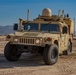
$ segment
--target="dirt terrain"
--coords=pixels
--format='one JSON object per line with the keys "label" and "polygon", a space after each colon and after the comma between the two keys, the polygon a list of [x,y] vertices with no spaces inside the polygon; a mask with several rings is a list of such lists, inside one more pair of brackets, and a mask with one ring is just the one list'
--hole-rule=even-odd
{"label": "dirt terrain", "polygon": [[26,54],[22,54],[22,55],[19,61],[15,62],[10,62],[6,60],[3,53],[4,47],[6,45],[7,41],[5,41],[5,37],[0,37],[0,75],[76,75],[76,40],[73,41],[73,51],[71,55],[67,56],[59,56],[59,60],[58,61],[55,65],[51,66],[49,65],[45,65],[45,63],[43,61],[41,56],[37,55]]}

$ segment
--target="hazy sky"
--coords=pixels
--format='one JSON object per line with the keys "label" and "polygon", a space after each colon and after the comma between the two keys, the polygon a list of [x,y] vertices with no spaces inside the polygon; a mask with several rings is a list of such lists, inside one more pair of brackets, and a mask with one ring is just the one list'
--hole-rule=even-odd
{"label": "hazy sky", "polygon": [[36,17],[39,15],[37,14],[41,14],[42,10],[45,8],[50,8],[51,9],[53,14],[57,14],[59,9],[62,10],[64,9],[65,11],[65,13],[69,13],[71,18],[74,19],[72,18],[76,17],[76,0],[0,0],[0,25],[13,25],[13,23],[17,23],[19,18],[21,18],[26,19],[27,15],[27,9],[30,9],[30,18],[31,20]]}

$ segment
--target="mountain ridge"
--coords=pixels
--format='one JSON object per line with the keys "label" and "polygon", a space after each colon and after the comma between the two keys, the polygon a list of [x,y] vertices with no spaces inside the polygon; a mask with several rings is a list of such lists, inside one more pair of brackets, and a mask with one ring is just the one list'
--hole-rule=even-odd
{"label": "mountain ridge", "polygon": [[[0,35],[7,35],[8,34],[16,32],[13,30],[13,25],[7,25],[5,26],[0,26]],[[76,37],[76,30],[74,34]]]}
{"label": "mountain ridge", "polygon": [[0,35],[5,35],[15,32],[13,30],[13,26],[12,25],[9,25],[5,26],[0,26]]}

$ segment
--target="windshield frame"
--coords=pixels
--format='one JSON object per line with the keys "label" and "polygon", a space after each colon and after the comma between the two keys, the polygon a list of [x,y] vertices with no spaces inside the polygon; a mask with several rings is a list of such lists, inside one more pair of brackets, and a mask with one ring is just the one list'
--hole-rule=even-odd
{"label": "windshield frame", "polygon": [[[31,31],[43,32],[49,32],[47,31],[41,31],[41,24],[55,24],[59,25],[59,32],[61,32],[60,25],[60,23],[49,23],[51,22],[45,23],[38,23],[36,22],[35,24],[38,24],[38,30],[29,30]],[[33,24],[35,23],[33,22],[29,22],[24,25],[22,26],[24,26],[29,23]],[[51,32],[57,32],[55,31],[48,31]],[[28,30],[24,30],[23,28],[23,31],[28,31]]]}
{"label": "windshield frame", "polygon": [[[44,31],[44,32],[48,31],[48,32],[60,32],[60,25],[56,23],[47,23],[47,24],[42,23],[41,25],[43,25],[44,29],[42,28],[42,30],[41,30],[41,26],[40,29],[41,31]],[[51,28],[49,30],[47,28],[45,29],[45,27],[51,27],[52,25],[53,29]],[[54,26],[55,26],[55,31],[54,31]],[[58,30],[57,30],[57,26],[58,26]],[[48,26],[47,26],[48,25]],[[47,29],[47,30],[46,29]]]}
{"label": "windshield frame", "polygon": [[[23,29],[21,30],[26,31],[39,31],[39,23],[33,23],[29,22],[23,25]],[[35,30],[31,29],[33,30],[29,29],[25,29],[26,24],[37,24],[38,25],[36,30]]]}

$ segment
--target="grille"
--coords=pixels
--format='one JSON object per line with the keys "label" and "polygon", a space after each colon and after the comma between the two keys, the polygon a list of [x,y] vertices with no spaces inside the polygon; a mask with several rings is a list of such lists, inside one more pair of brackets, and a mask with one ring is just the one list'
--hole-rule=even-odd
{"label": "grille", "polygon": [[29,38],[19,38],[19,43],[31,44],[34,44],[35,43],[35,39],[31,38],[33,39]]}

